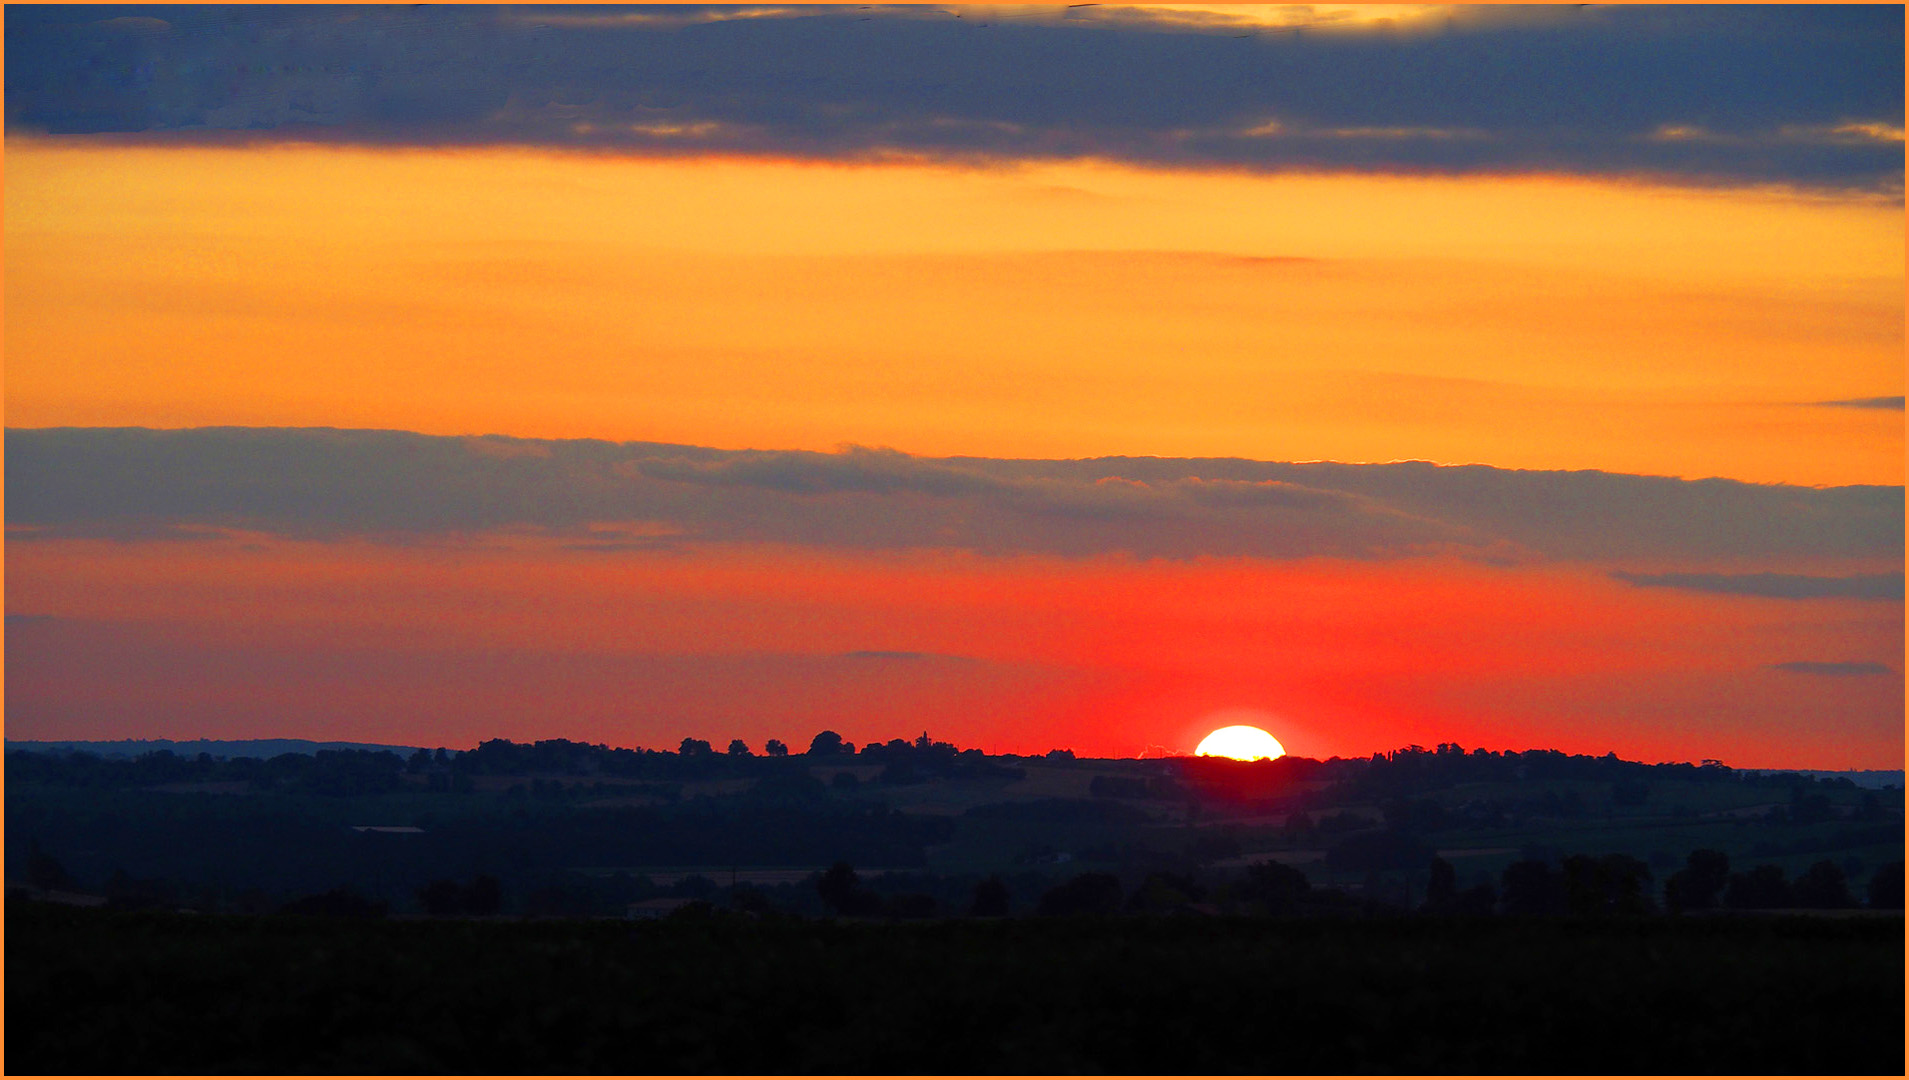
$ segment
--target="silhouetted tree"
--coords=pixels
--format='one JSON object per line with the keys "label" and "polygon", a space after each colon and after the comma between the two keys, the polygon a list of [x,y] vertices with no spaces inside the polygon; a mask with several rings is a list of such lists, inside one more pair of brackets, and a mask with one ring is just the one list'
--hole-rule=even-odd
{"label": "silhouetted tree", "polygon": [[733,757],[749,757],[754,755],[746,743],[740,739],[733,739],[727,749],[727,754]]}
{"label": "silhouetted tree", "polygon": [[1527,858],[1511,864],[1502,874],[1502,902],[1507,913],[1517,915],[1546,915],[1559,913],[1565,909],[1565,896],[1562,882],[1547,862]]}
{"label": "silhouetted tree", "polygon": [[1583,916],[1602,913],[1607,895],[1595,859],[1582,853],[1565,857],[1560,864],[1560,876],[1563,884],[1567,910],[1573,914]]}
{"label": "silhouetted tree", "polygon": [[1672,911],[1699,910],[1716,907],[1728,880],[1729,860],[1725,853],[1709,849],[1697,849],[1690,853],[1684,868],[1672,874],[1666,881],[1665,894],[1666,903]]}
{"label": "silhouetted tree", "polygon": [[1162,871],[1148,873],[1141,885],[1128,898],[1128,908],[1137,911],[1155,913],[1168,912],[1204,900],[1205,890],[1188,876]]}
{"label": "silhouetted tree", "polygon": [[60,862],[42,850],[38,843],[30,841],[27,865],[27,880],[34,887],[45,890],[64,890],[72,888],[73,880]]}
{"label": "silhouetted tree", "polygon": [[768,757],[784,757],[788,755],[788,747],[784,742],[778,739],[768,739],[765,745],[765,752]]}
{"label": "silhouetted tree", "polygon": [[1043,916],[1104,915],[1117,913],[1121,905],[1121,890],[1117,877],[1104,873],[1084,873],[1043,893],[1036,911]]}
{"label": "silhouetted tree", "polygon": [[1724,897],[1725,906],[1735,909],[1769,909],[1790,907],[1792,903],[1790,887],[1781,867],[1764,863],[1747,872],[1730,875]]}
{"label": "silhouetted tree", "polygon": [[861,887],[858,876],[849,863],[838,861],[829,868],[817,882],[817,891],[824,903],[837,913],[846,916],[866,916],[876,914],[882,909],[880,899],[871,891]]}
{"label": "silhouetted tree", "polygon": [[1424,909],[1433,912],[1444,912],[1452,907],[1457,894],[1455,868],[1444,858],[1435,856],[1430,862]]}
{"label": "silhouetted tree", "polygon": [[817,891],[823,902],[834,910],[841,911],[850,895],[859,885],[859,877],[848,862],[836,862],[817,881]]}
{"label": "silhouetted tree", "polygon": [[1904,888],[1905,862],[1897,861],[1883,866],[1872,876],[1867,889],[1869,904],[1872,908],[1891,910],[1904,908]]}
{"label": "silhouetted tree", "polygon": [[847,745],[839,734],[831,730],[824,730],[814,736],[807,752],[809,756],[832,756],[844,753]]}
{"label": "silhouetted tree", "polygon": [[1626,854],[1612,852],[1597,859],[1599,877],[1605,892],[1605,911],[1610,914],[1634,916],[1654,913],[1656,909],[1650,886],[1653,876],[1647,862]]}
{"label": "silhouetted tree", "polygon": [[1302,898],[1310,892],[1310,884],[1302,871],[1277,861],[1270,860],[1248,866],[1242,878],[1233,888],[1233,896],[1265,914],[1282,916],[1293,914]]}
{"label": "silhouetted tree", "polygon": [[975,885],[970,914],[977,917],[1005,917],[1009,912],[1010,894],[1006,883],[997,875],[991,875]]}
{"label": "silhouetted tree", "polygon": [[455,914],[459,912],[462,900],[462,890],[456,882],[448,879],[434,879],[418,891],[418,897],[427,914],[442,916]]}
{"label": "silhouetted tree", "polygon": [[501,908],[502,893],[501,884],[496,877],[486,874],[479,874],[461,892],[461,906],[469,915],[488,916],[497,914]]}
{"label": "silhouetted tree", "polygon": [[1647,864],[1630,856],[1616,854],[1594,857],[1579,854],[1565,858],[1563,865],[1563,883],[1567,906],[1573,914],[1583,916],[1615,914],[1634,915],[1649,912],[1651,905],[1644,884],[1651,876]]}
{"label": "silhouetted tree", "polygon": [[679,746],[679,753],[683,756],[694,756],[707,755],[713,753],[713,749],[709,741],[688,737],[684,737]]}
{"label": "silhouetted tree", "polygon": [[1792,902],[1797,906],[1807,908],[1843,908],[1855,906],[1855,902],[1849,891],[1845,875],[1841,867],[1831,860],[1821,860],[1814,864],[1793,882],[1791,890]]}

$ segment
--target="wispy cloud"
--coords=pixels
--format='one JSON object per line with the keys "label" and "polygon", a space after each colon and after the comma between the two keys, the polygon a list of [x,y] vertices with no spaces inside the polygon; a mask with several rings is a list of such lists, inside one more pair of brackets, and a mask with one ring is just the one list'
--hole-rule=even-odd
{"label": "wispy cloud", "polygon": [[1842,662],[1795,661],[1769,665],[1774,669],[1796,674],[1837,677],[1849,677],[1893,674],[1893,669],[1883,664],[1871,662]]}
{"label": "wispy cloud", "polygon": [[1905,407],[1905,396],[1889,396],[1820,401],[1809,403],[1815,406],[1875,410],[1886,410],[1903,411]]}
{"label": "wispy cloud", "polygon": [[[1305,557],[1388,558],[1447,551],[1490,560],[1900,557],[1903,541],[1902,487],[1811,488],[1582,472],[1543,472],[1409,462],[1388,464],[1288,463],[1226,459],[1104,458],[1072,461],[917,457],[891,450],[736,451],[656,443],[439,437],[389,431],[212,428],[191,430],[49,429],[7,431],[5,463],[9,538],[92,536],[115,539],[184,538],[241,530],[319,538],[359,535],[405,543],[423,536],[528,528],[607,555],[705,542],[768,542],[848,549],[947,548],[994,554]],[[1631,584],[1775,595],[1902,596],[1901,575],[1821,579],[1783,575],[1626,574]]]}
{"label": "wispy cloud", "polygon": [[1641,587],[1668,588],[1751,597],[1793,600],[1824,599],[1902,600],[1904,596],[1904,577],[1902,573],[1825,576],[1773,573],[1735,574],[1699,573],[1640,574],[1619,571],[1611,576]]}
{"label": "wispy cloud", "polygon": [[952,661],[966,663],[978,662],[974,658],[954,655],[925,652],[889,650],[856,650],[841,654],[843,659],[873,661],[899,661],[903,662],[926,661]]}
{"label": "wispy cloud", "polygon": [[1225,14],[1111,6],[1104,11],[949,9],[904,6],[605,8],[158,8],[102,19],[94,8],[20,6],[6,19],[8,133],[119,133],[166,139],[288,139],[412,145],[518,144],[664,154],[721,152],[844,158],[1099,158],[1171,165],[1392,171],[1646,173],[1706,182],[1777,182],[1901,190],[1903,10],[1898,6],[1633,8],[1620,5],[1499,13],[1460,9],[1393,20],[1243,20]]}

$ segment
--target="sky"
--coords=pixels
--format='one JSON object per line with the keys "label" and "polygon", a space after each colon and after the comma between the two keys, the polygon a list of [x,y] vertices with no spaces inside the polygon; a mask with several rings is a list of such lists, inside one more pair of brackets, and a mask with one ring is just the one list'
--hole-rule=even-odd
{"label": "sky", "polygon": [[1903,11],[1901,7],[1099,6],[8,7],[6,17],[6,731],[9,739],[303,738],[467,747],[492,736],[672,748],[684,737],[804,745],[824,727],[858,743],[920,734],[994,752],[1137,756],[1188,752],[1210,728],[1248,718],[1306,757],[1449,743],[1759,767],[1899,768],[1903,759]]}

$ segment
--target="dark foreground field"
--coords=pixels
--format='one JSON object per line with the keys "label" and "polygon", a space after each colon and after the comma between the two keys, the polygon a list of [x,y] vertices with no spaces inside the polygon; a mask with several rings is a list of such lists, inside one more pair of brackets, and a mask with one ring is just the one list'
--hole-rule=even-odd
{"label": "dark foreground field", "polygon": [[681,917],[663,921],[366,921],[108,912],[14,902],[7,909],[7,1073],[657,1073],[920,1072],[1265,1073],[1420,1072],[1901,1074],[1903,1066],[1903,922],[1900,917],[1655,919],[1633,922],[1504,921],[1018,920],[895,924]]}

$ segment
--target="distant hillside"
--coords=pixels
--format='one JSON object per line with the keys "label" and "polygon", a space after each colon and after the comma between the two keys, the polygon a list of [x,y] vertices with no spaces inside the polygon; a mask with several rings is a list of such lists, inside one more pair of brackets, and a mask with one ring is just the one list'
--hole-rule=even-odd
{"label": "distant hillside", "polygon": [[[83,751],[105,758],[131,758],[164,749],[186,758],[203,753],[210,754],[214,759],[268,758],[287,753],[312,755],[322,750],[388,750],[409,758],[419,747],[414,746],[348,742],[321,742],[297,739],[210,740],[131,739],[103,741],[68,740],[64,741],[5,740],[5,749],[40,753]],[[1791,774],[1820,779],[1845,778],[1859,788],[1876,789],[1905,787],[1905,770],[1736,769],[1743,776]],[[872,746],[864,754],[880,749]],[[1018,755],[998,755],[1018,759]],[[1101,759],[1107,761],[1136,759]]]}
{"label": "distant hillside", "polygon": [[1905,781],[1905,770],[1809,770],[1805,769],[1785,770],[1758,769],[1754,770],[1738,770],[1747,773],[1762,774],[1793,773],[1817,779],[1829,779],[1846,778],[1859,788],[1880,789],[1887,787],[1903,788]]}
{"label": "distant hillside", "polygon": [[38,753],[84,751],[105,758],[131,758],[165,749],[183,757],[194,757],[205,752],[216,759],[248,757],[266,759],[288,753],[313,755],[322,750],[389,750],[404,756],[414,753],[417,747],[349,742],[320,742],[298,739],[210,740],[204,739],[187,741],[131,739],[107,741],[45,741],[5,740],[6,750],[24,750]]}

